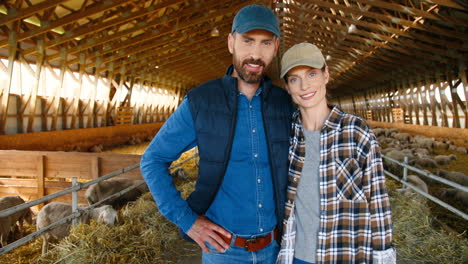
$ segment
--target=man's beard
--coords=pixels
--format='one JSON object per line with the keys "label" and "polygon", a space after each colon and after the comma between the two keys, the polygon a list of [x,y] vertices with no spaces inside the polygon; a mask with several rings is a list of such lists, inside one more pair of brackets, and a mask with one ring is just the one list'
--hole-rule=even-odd
{"label": "man's beard", "polygon": [[[255,60],[251,58],[243,61],[242,62],[238,60],[236,56],[234,55],[233,57],[234,67],[241,80],[251,84],[254,83],[259,83],[262,79],[265,74],[267,68],[265,62],[264,62],[260,59]],[[244,69],[242,66],[246,64],[257,64],[255,65],[263,66],[263,70],[260,72],[250,72]]]}

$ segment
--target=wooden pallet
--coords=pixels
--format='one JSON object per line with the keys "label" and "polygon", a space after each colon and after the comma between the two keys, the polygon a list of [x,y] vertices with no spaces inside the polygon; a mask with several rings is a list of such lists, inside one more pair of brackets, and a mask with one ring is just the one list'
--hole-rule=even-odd
{"label": "wooden pallet", "polygon": [[125,125],[132,124],[133,111],[133,107],[118,107],[117,110],[115,120],[115,125]]}
{"label": "wooden pallet", "polygon": [[403,108],[392,108],[392,114],[393,122],[400,123],[406,122],[405,121],[404,111]]}
{"label": "wooden pallet", "polygon": [[366,119],[369,120],[373,120],[372,115],[372,110],[367,110],[366,113]]}

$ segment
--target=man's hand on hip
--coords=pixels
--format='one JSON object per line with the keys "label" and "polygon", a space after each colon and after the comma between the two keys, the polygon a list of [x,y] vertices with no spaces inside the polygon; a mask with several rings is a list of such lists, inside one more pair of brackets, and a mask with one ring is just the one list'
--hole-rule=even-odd
{"label": "man's hand on hip", "polygon": [[221,234],[229,238],[231,237],[231,234],[221,227],[215,224],[203,216],[199,216],[195,222],[188,232],[187,235],[193,239],[201,248],[204,252],[209,253],[209,251],[204,242],[210,243],[214,247],[220,252],[225,252],[229,248],[229,244],[224,241],[220,235]]}

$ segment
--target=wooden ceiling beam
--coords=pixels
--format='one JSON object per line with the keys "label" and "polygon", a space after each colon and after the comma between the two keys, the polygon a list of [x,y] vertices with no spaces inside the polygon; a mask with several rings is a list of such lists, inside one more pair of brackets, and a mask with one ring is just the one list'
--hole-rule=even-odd
{"label": "wooden ceiling beam", "polygon": [[15,8],[8,9],[7,15],[1,17],[0,20],[0,25],[5,25],[18,20],[32,16],[40,12],[50,8],[54,7],[59,4],[69,0],[50,0],[42,2],[41,2],[35,5],[30,6],[26,8],[19,9]]}
{"label": "wooden ceiling beam", "polygon": [[432,33],[436,33],[440,35],[445,35],[445,36],[458,39],[460,36],[460,32],[459,32],[445,28],[440,28],[435,25],[427,26],[416,21],[412,21],[398,18],[393,16],[388,15],[384,15],[370,11],[365,11],[358,9],[344,6],[340,4],[336,4],[326,1],[316,0],[312,0],[311,2],[321,7],[330,8],[330,10],[335,9],[351,14],[372,18],[388,23],[390,23],[424,31]]}
{"label": "wooden ceiling beam", "polygon": [[[76,21],[87,17],[107,10],[126,3],[132,0],[116,0],[114,1],[106,1],[98,3],[87,9],[79,11],[58,19],[54,21],[43,21],[41,27],[36,28],[23,33],[18,36],[18,41],[20,41],[42,34],[50,31],[55,28],[61,27],[67,25]],[[74,35],[73,32],[66,32],[62,38],[68,38],[68,35]],[[0,48],[5,46],[8,44],[4,41],[0,41]],[[50,47],[52,41],[50,41],[45,44],[45,47]],[[72,36],[72,40],[74,37]]]}
{"label": "wooden ceiling beam", "polygon": [[[360,20],[356,21],[349,18],[344,18],[340,17],[339,19],[345,22],[370,29],[371,32],[375,32],[376,30],[383,33],[391,33],[397,36],[401,36],[415,39],[419,40],[424,41],[430,44],[436,43],[440,45],[445,46],[450,45],[449,43],[454,41],[446,41],[439,38],[429,36],[424,34],[413,32],[408,32],[393,27],[371,23],[364,21]],[[331,14],[326,12],[310,9],[305,10],[301,10],[304,12],[313,15],[317,15],[327,17],[331,16]],[[458,38],[464,41],[468,40],[468,34],[460,33]],[[459,48],[466,49],[460,42]]]}
{"label": "wooden ceiling beam", "polygon": [[466,11],[467,8],[468,10],[468,4],[465,3],[463,6],[463,2],[458,3],[458,2],[451,0],[426,0],[427,2],[439,5],[462,10]]}
{"label": "wooden ceiling beam", "polygon": [[[148,65],[150,62],[159,65],[158,63],[160,59],[168,59],[179,56],[188,52],[194,51],[190,50],[196,47],[199,47],[200,43],[205,42],[204,46],[213,45],[218,45],[227,41],[219,38],[213,41],[206,43],[206,39],[199,38],[198,40],[181,45],[176,46],[165,47],[161,49],[153,50],[146,52],[141,56],[130,60],[125,60],[115,66],[115,70],[119,69],[125,65],[125,67],[133,67],[140,64]],[[173,49],[177,49],[176,53],[167,53]],[[183,48],[189,46],[189,49]]]}
{"label": "wooden ceiling beam", "polygon": [[[167,39],[160,42],[156,42],[152,40],[147,41],[147,43],[141,46],[135,45],[127,45],[129,46],[124,45],[117,47],[114,49],[105,49],[107,53],[114,52],[118,54],[107,56],[103,63],[108,63],[112,61],[116,61],[120,59],[127,59],[127,56],[134,54],[143,53],[142,57],[143,56],[155,56],[153,55],[148,55],[148,52],[155,48],[160,47],[172,43],[176,43],[180,37],[174,37],[176,38]],[[201,36],[194,39],[188,36],[190,43],[185,43],[181,45],[183,46],[189,45],[193,42],[200,41],[206,41],[208,35],[210,30],[213,29],[211,25],[198,28],[196,32],[202,33],[206,36]],[[217,24],[220,31],[225,28],[224,26],[231,23],[227,22]],[[137,59],[139,60],[143,58],[140,56]],[[127,47],[124,51],[123,48]],[[179,44],[177,47],[181,47]]]}
{"label": "wooden ceiling beam", "polygon": [[[133,68],[131,70],[141,71],[142,70],[148,69],[148,71],[154,71],[159,69],[154,69],[154,67],[147,67],[152,64],[150,63],[157,62],[159,68],[166,68],[166,66],[170,68],[175,63],[182,61],[186,61],[185,62],[177,64],[177,66],[181,65],[192,64],[193,66],[191,59],[195,57],[196,61],[200,60],[200,63],[204,63],[206,61],[199,59],[202,54],[208,53],[208,47],[200,47],[194,51],[190,52],[192,53],[187,55],[188,51],[184,51],[186,56],[179,56],[183,54],[179,54],[178,58],[173,59],[170,57],[164,62],[157,59],[148,62],[144,65],[139,65],[139,67]],[[224,46],[218,45],[218,43],[214,43],[216,48],[210,49],[209,53],[217,53],[226,52],[226,47]]]}
{"label": "wooden ceiling beam", "polygon": [[461,26],[465,26],[467,22],[462,21],[452,18],[443,17],[439,15],[431,13],[425,10],[422,10],[402,5],[396,3],[379,0],[359,0],[360,3],[372,5],[372,6],[376,7],[390,10],[409,15],[417,17],[421,17],[423,18],[430,19],[451,25],[455,24]]}
{"label": "wooden ceiling beam", "polygon": [[[145,30],[149,32],[129,39],[117,44],[111,46],[107,49],[112,50],[130,46],[146,41],[160,37],[163,35],[178,31],[184,28],[192,26],[195,24],[213,20],[213,17],[204,15],[194,21],[195,20],[188,20],[184,23],[179,23],[169,30],[160,31],[158,30],[148,30],[149,28],[176,20],[181,17],[192,15],[197,11],[200,11],[200,8],[196,7],[194,8],[189,8],[179,13],[180,14],[176,18],[168,20],[163,17],[152,21],[148,23],[142,23],[132,28],[124,30],[109,36],[98,39],[91,38],[91,39],[82,40],[78,46],[69,50],[69,54],[73,54],[81,51],[87,49],[115,40],[120,39],[123,37],[138,31]],[[210,3],[206,3],[203,10],[214,8],[220,5],[220,1],[210,1]],[[221,15],[226,14],[234,10],[240,6],[236,5],[235,7],[229,8],[230,9],[216,14]],[[59,59],[58,55],[53,55],[47,58],[50,62]],[[24,52],[28,54],[35,51],[31,49]]]}

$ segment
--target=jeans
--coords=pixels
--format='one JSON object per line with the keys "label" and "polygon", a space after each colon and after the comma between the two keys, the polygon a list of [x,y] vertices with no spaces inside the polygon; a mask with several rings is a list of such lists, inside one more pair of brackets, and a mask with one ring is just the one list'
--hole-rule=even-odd
{"label": "jeans", "polygon": [[313,264],[315,263],[308,262],[295,258],[294,257],[293,264]]}
{"label": "jeans", "polygon": [[203,252],[202,257],[202,263],[205,264],[275,264],[276,260],[279,250],[279,246],[277,242],[273,241],[263,249],[256,251],[248,251],[245,249],[234,245],[235,236],[234,234],[229,247],[224,253],[218,252],[211,244],[205,243],[209,249],[210,253]]}

